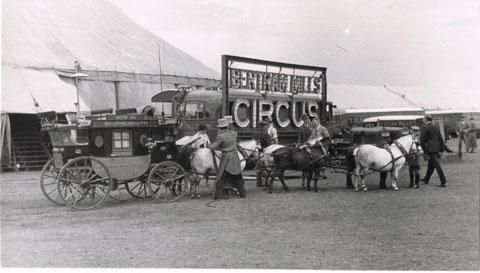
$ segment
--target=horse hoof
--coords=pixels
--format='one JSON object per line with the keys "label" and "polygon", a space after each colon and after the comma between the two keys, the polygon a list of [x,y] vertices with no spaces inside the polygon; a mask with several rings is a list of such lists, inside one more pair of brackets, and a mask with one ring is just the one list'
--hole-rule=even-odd
{"label": "horse hoof", "polygon": [[318,189],[314,189],[315,192],[318,192]]}
{"label": "horse hoof", "polygon": [[355,187],[355,192],[358,192],[359,190],[359,188],[357,187]]}
{"label": "horse hoof", "polygon": [[196,199],[200,199],[200,195],[198,193],[196,196]]}
{"label": "horse hoof", "polygon": [[302,186],[302,190],[306,190],[306,187]]}
{"label": "horse hoof", "polygon": [[366,188],[367,187],[363,188],[363,192],[367,192],[369,190]]}
{"label": "horse hoof", "polygon": [[288,187],[284,187],[284,189],[287,193],[289,190],[289,188]]}
{"label": "horse hoof", "polygon": [[394,187],[393,189],[394,191],[398,191],[400,189],[398,187]]}
{"label": "horse hoof", "polygon": [[311,191],[311,188],[309,187],[308,186],[306,190],[308,191]]}
{"label": "horse hoof", "polygon": [[196,195],[195,197],[195,194],[192,194],[190,197],[190,199],[195,199]]}

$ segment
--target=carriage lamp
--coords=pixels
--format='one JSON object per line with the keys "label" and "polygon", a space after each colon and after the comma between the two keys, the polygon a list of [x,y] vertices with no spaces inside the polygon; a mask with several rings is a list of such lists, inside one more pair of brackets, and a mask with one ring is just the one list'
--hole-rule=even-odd
{"label": "carriage lamp", "polygon": [[172,155],[171,154],[167,154],[166,157],[166,159],[172,159]]}
{"label": "carriage lamp", "polygon": [[80,149],[75,149],[74,153],[77,154],[81,154],[82,152],[82,150]]}

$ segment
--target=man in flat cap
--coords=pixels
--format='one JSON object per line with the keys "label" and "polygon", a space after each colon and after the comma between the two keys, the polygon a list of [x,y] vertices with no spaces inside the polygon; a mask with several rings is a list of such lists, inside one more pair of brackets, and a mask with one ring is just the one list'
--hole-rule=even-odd
{"label": "man in flat cap", "polygon": [[241,166],[240,159],[237,152],[237,133],[229,128],[229,122],[225,119],[218,119],[218,130],[216,138],[214,142],[208,146],[209,149],[214,150],[220,150],[222,153],[217,173],[217,177],[214,184],[214,200],[223,197],[224,189],[224,183],[230,181],[232,185],[238,189],[241,198],[245,198],[246,195],[244,187],[244,183],[241,172]]}

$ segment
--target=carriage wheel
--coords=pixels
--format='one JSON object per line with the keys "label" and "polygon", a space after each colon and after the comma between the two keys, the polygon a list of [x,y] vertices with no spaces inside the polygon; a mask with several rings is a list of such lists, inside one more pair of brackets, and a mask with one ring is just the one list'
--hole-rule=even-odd
{"label": "carriage wheel", "polygon": [[42,169],[40,179],[40,185],[42,192],[48,200],[57,205],[66,205],[61,198],[58,193],[57,186],[57,180],[59,173],[59,169],[55,167],[54,159],[52,158],[46,163]]}
{"label": "carriage wheel", "polygon": [[153,167],[153,168],[150,172],[148,179],[148,186],[151,193],[154,198],[161,202],[173,202],[180,198],[187,190],[186,173],[184,169],[178,164],[172,161],[163,161]]}
{"label": "carriage wheel", "polygon": [[149,189],[148,188],[148,183],[146,178],[141,177],[138,181],[136,181],[130,182],[125,184],[126,189],[130,195],[136,198],[147,198],[151,197],[151,193]]}
{"label": "carriage wheel", "polygon": [[103,204],[108,197],[112,184],[111,176],[106,166],[101,162],[93,157],[83,156],[68,161],[60,171],[57,186],[60,196],[66,204],[76,209],[83,210],[93,209]]}

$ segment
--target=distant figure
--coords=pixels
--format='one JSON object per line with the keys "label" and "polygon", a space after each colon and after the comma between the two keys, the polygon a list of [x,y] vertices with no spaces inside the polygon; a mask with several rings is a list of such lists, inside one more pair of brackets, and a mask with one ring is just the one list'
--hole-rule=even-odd
{"label": "distant figure", "polygon": [[[465,147],[466,152],[468,152],[468,150],[466,136],[467,123],[466,116],[464,115],[462,115],[462,119],[457,125],[457,132],[459,140],[459,147],[464,145]],[[459,150],[459,154],[460,153],[463,151]]]}
{"label": "distant figure", "polygon": [[421,144],[424,154],[428,155],[428,165],[425,177],[422,179],[426,185],[429,183],[430,178],[436,168],[441,182],[441,187],[446,187],[446,179],[442,168],[440,164],[440,154],[444,152],[445,145],[440,131],[437,127],[432,124],[432,116],[428,114],[425,117],[426,124],[421,128],[421,137],[420,135]]}
{"label": "distant figure", "polygon": [[466,124],[466,144],[467,152],[473,153],[476,147],[477,147],[476,136],[476,126],[474,122],[473,123],[474,118],[472,117],[470,117],[468,122]]}
{"label": "distant figure", "polygon": [[269,117],[264,120],[267,124],[267,131],[270,136],[272,140],[272,144],[278,144],[278,136],[277,129],[275,128],[273,123],[271,117]]}
{"label": "distant figure", "polygon": [[[262,149],[262,150],[266,148],[271,145],[272,145],[272,139],[267,130],[267,122],[263,121],[258,122],[258,127],[256,132],[253,137],[260,145]],[[256,179],[257,183],[256,182],[257,187],[259,187],[268,186],[264,182],[267,172],[266,172],[262,170],[264,168],[259,168],[257,171],[257,175]],[[261,161],[258,163],[262,162],[264,161]],[[260,166],[263,167],[265,166]]]}

